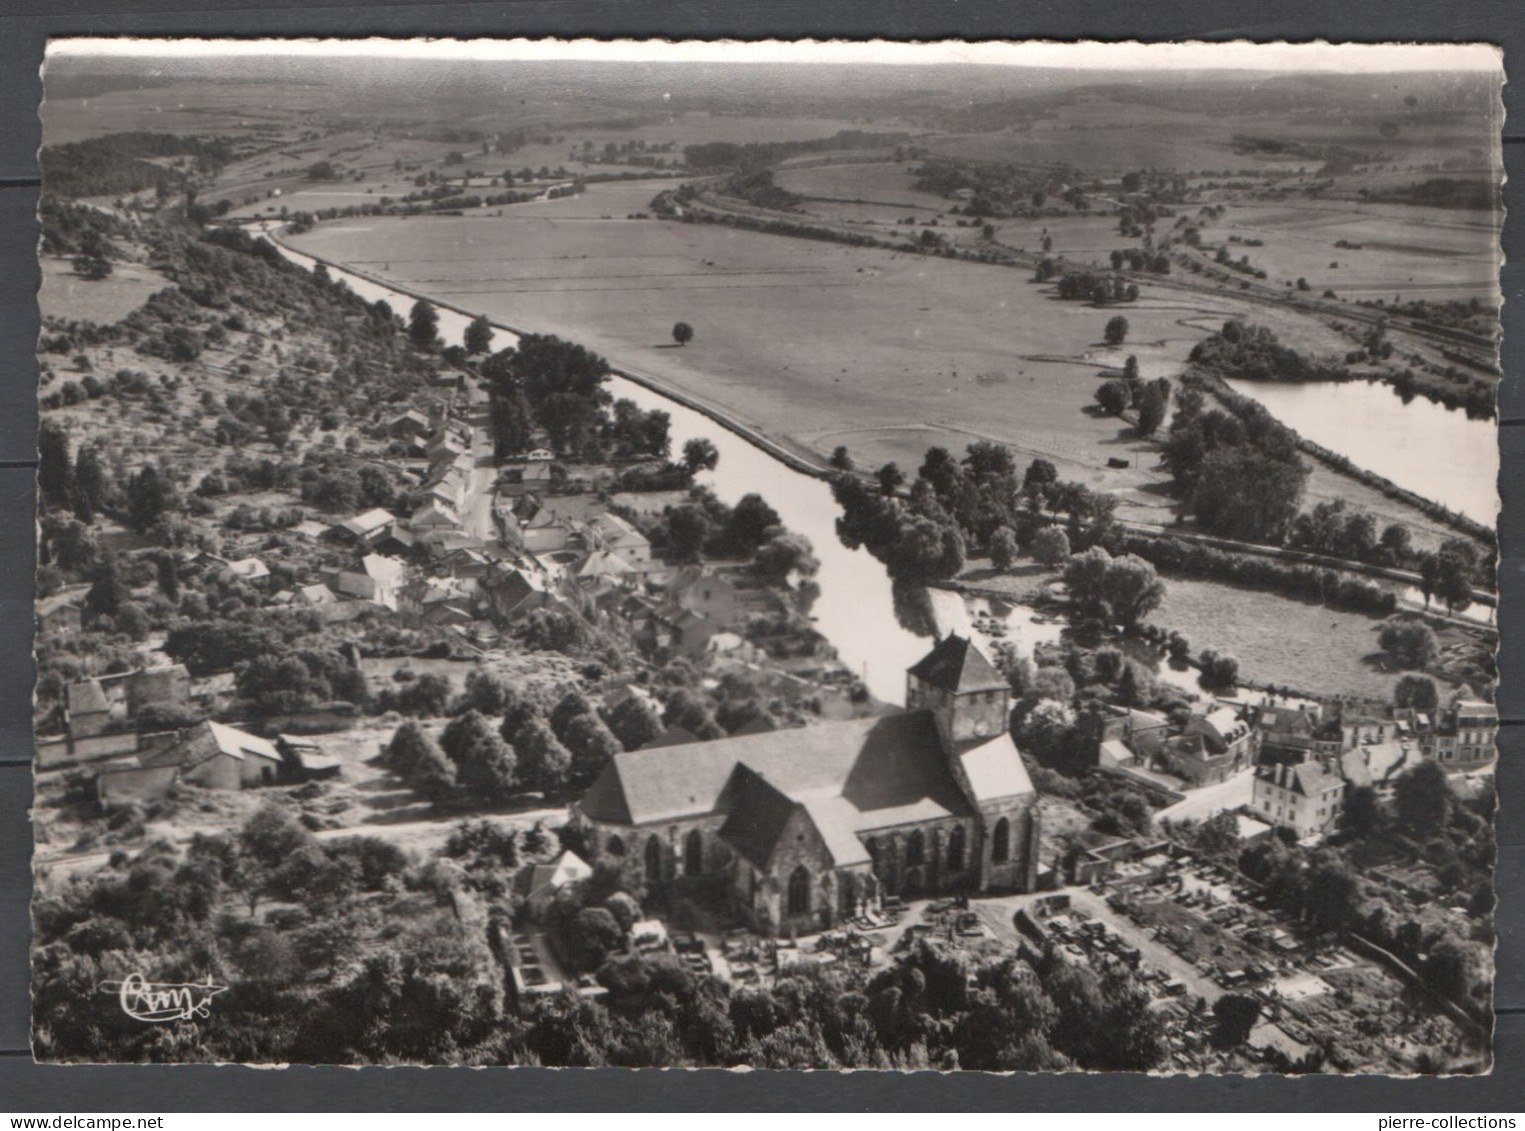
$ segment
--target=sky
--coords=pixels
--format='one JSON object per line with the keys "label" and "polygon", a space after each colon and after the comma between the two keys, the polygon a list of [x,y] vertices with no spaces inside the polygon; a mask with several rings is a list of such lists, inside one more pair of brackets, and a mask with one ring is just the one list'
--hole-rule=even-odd
{"label": "sky", "polygon": [[314,58],[373,57],[455,60],[559,60],[764,63],[892,64],[896,65],[967,64],[1121,70],[1230,69],[1288,72],[1501,71],[1502,53],[1490,44],[1430,44],[1228,43],[967,42],[892,43],[883,41],[715,42],[642,40],[408,40],[362,39],[224,40],[93,38],[52,39],[47,47],[50,58],[259,56],[278,55]]}

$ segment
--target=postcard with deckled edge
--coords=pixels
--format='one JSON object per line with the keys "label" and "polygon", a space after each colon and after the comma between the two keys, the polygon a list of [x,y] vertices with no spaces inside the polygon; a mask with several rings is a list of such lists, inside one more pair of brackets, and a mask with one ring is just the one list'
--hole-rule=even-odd
{"label": "postcard with deckled edge", "polygon": [[54,39],[45,57],[41,194],[33,1054],[49,1063],[383,1064],[1424,1075],[1488,1073],[1492,1063],[1502,56],[1490,45]]}

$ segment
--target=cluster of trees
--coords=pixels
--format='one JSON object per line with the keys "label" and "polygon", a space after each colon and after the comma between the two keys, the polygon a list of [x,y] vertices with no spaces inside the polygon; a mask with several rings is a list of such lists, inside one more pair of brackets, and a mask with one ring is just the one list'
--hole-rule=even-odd
{"label": "cluster of trees", "polygon": [[189,170],[201,173],[216,172],[232,155],[227,143],[223,140],[138,131],[116,133],[42,148],[39,158],[45,192],[63,197],[120,196],[153,189],[165,197],[187,184],[187,171],[152,162],[149,158],[186,158]]}
{"label": "cluster of trees", "polygon": [[496,454],[501,457],[526,450],[536,426],[544,430],[557,453],[581,453],[596,445],[607,419],[607,411],[611,398],[604,386],[609,372],[605,359],[581,346],[550,335],[528,334],[521,338],[517,347],[495,352],[482,363],[482,374],[488,379]]}
{"label": "cluster of trees", "polygon": [[1147,382],[1138,379],[1136,358],[1129,356],[1124,378],[1108,380],[1097,387],[1094,396],[1101,408],[1110,415],[1119,415],[1131,409],[1137,412],[1139,436],[1146,437],[1153,435],[1164,421],[1170,403],[1171,382],[1163,376]]}
{"label": "cluster of trees", "polygon": [[1446,540],[1436,552],[1421,555],[1419,561],[1421,588],[1427,603],[1432,599],[1438,599],[1444,603],[1449,613],[1465,610],[1472,602],[1472,591],[1474,587],[1485,582],[1485,575],[1492,573],[1491,563],[1486,563],[1477,543],[1465,538],[1454,538]]}
{"label": "cluster of trees", "polygon": [[1115,558],[1102,546],[1094,546],[1085,552],[1071,557],[1064,570],[1064,578],[1072,606],[1082,616],[1096,617],[1126,629],[1134,628],[1163,601],[1165,587],[1158,577],[1154,566],[1143,558],[1130,554]]}
{"label": "cluster of trees", "polygon": [[1083,271],[1061,273],[1058,265],[1053,259],[1043,258],[1036,269],[1035,281],[1044,282],[1057,276],[1056,288],[1059,298],[1069,301],[1087,301],[1102,305],[1118,302],[1132,302],[1138,299],[1139,288],[1122,277]]}
{"label": "cluster of trees", "polygon": [[38,215],[41,231],[41,249],[44,254],[63,256],[83,256],[107,261],[119,253],[114,241],[127,235],[126,225],[114,214],[75,203],[47,192],[38,203]]}
{"label": "cluster of trees", "polygon": [[1435,660],[1439,652],[1439,644],[1435,633],[1424,621],[1410,617],[1396,617],[1384,624],[1379,636],[1379,643],[1394,665],[1402,669],[1423,671]]}
{"label": "cluster of trees", "polygon": [[691,169],[720,169],[755,170],[776,164],[788,157],[808,153],[838,150],[875,149],[908,142],[910,135],[901,133],[877,133],[855,130],[842,130],[827,138],[791,141],[746,143],[712,142],[689,145],[683,148],[684,163]]}
{"label": "cluster of trees", "polygon": [[839,537],[850,547],[864,546],[888,566],[896,579],[923,583],[949,577],[961,571],[968,547],[990,551],[997,565],[1010,565],[1019,549],[1033,547],[1040,532],[1053,524],[1053,516],[1066,515],[1065,544],[1061,548],[1050,534],[1039,547],[1055,564],[1070,552],[1109,543],[1118,531],[1113,498],[1076,483],[1060,481],[1051,462],[1039,458],[1019,475],[1010,448],[983,440],[969,446],[961,462],[940,446],[929,449],[904,499],[897,496],[907,478],[896,464],[886,464],[875,473],[877,491],[852,473],[843,473],[834,480],[833,493],[843,512],[837,523]]}
{"label": "cluster of trees", "polygon": [[1334,556],[1392,566],[1405,566],[1413,557],[1410,531],[1400,523],[1391,523],[1378,534],[1375,521],[1366,512],[1347,510],[1344,500],[1335,499],[1319,503],[1311,510],[1300,513],[1291,526],[1288,537],[1288,545]]}
{"label": "cluster of trees", "polygon": [[[675,961],[614,953],[598,970],[598,980],[611,992],[597,1003],[570,993],[537,1003],[523,1016],[520,1028],[492,1051],[500,1061],[583,1066],[748,1066],[780,1069],[849,1068],[1028,1071],[1076,1068],[1141,1071],[1161,1063],[1166,1050],[1159,1022],[1148,1008],[1148,995],[1128,976],[1100,976],[1050,950],[1024,958],[980,959],[922,942],[874,977],[843,967],[793,966],[767,987],[730,988],[716,979],[694,976]],[[618,938],[620,903],[586,908],[587,936],[597,944]]]}
{"label": "cluster of trees", "polygon": [[749,560],[766,579],[780,582],[792,576],[813,577],[819,565],[808,539],[785,529],[777,512],[756,492],[747,493],[733,506],[726,505],[708,487],[690,487],[686,502],[667,506],[659,517],[629,515],[641,527],[655,550],[670,562],[695,562],[705,559]]}
{"label": "cluster of trees", "polygon": [[596,704],[579,688],[570,688],[552,701],[526,694],[485,669],[473,669],[459,695],[452,695],[449,682],[433,674],[410,680],[394,705],[401,711],[425,717],[450,717],[437,739],[421,722],[408,720],[398,728],[384,755],[384,764],[428,800],[445,807],[501,804],[528,790],[553,792],[585,790],[617,752],[642,748],[669,728],[680,727],[703,739],[719,738],[749,726],[777,727],[786,711],[781,704],[766,702],[758,687],[741,675],[730,672],[710,694],[702,690],[699,673],[686,661],[676,660],[656,671],[650,695],[634,692],[613,703]]}
{"label": "cluster of trees", "polygon": [[1293,348],[1282,345],[1270,328],[1229,319],[1221,329],[1197,344],[1190,353],[1190,360],[1201,368],[1215,373],[1254,380],[1303,381],[1341,378],[1344,374],[1311,360]]}
{"label": "cluster of trees", "polygon": [[1245,399],[1233,403],[1231,411],[1207,407],[1199,389],[1183,388],[1176,396],[1176,411],[1163,444],[1162,461],[1186,495],[1200,523],[1212,532],[1243,540],[1281,542],[1298,513],[1308,472],[1298,450],[1296,436],[1257,402]]}
{"label": "cluster of trees", "polygon": [[317,704],[338,700],[364,707],[371,696],[364,672],[349,658],[332,648],[302,648],[293,651],[267,652],[242,662],[235,667],[235,689],[252,714],[267,717],[294,712]]}
{"label": "cluster of trees", "polygon": [[1128,270],[1151,272],[1157,274],[1170,274],[1170,257],[1163,252],[1152,253],[1144,249],[1130,247],[1112,251],[1110,257],[1114,270],[1122,270],[1125,266]]}
{"label": "cluster of trees", "polygon": [[[504,1019],[496,966],[479,929],[461,923],[449,905],[451,891],[461,885],[461,866],[448,859],[419,864],[390,842],[370,836],[318,841],[286,812],[267,805],[231,835],[197,835],[185,849],[155,841],[131,858],[122,853],[92,878],[41,897],[35,943],[38,1041],[43,1056],[149,1062],[238,1060],[259,1063],[405,1059],[439,1064],[455,1059]],[[78,1011],[80,996],[147,963],[165,978],[194,983],[209,978],[228,986],[209,1016],[191,1024],[145,1026],[119,1013],[91,1016]],[[260,913],[269,900],[286,904]]]}

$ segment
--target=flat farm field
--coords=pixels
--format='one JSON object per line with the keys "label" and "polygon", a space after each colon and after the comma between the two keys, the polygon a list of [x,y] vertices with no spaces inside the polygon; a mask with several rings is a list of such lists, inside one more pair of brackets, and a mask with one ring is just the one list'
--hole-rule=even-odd
{"label": "flat farm field", "polygon": [[1447,300],[1477,298],[1491,302],[1497,300],[1499,247],[1495,217],[1484,211],[1429,209],[1406,205],[1370,204],[1333,200],[1316,200],[1230,206],[1221,221],[1202,228],[1207,242],[1223,242],[1233,236],[1264,241],[1260,247],[1227,244],[1235,259],[1244,254],[1254,266],[1266,270],[1273,284],[1306,279],[1315,294],[1332,288],[1338,296],[1359,299]]}
{"label": "flat farm field", "polygon": [[[1095,385],[1122,364],[1123,355],[1100,345],[1103,326],[1115,311],[1058,301],[1021,271],[700,225],[620,218],[645,206],[651,188],[601,186],[579,198],[505,208],[502,215],[416,219],[369,218],[324,225],[294,241],[295,246],[514,325],[578,340],[627,368],[643,371],[739,417],[786,443],[821,454],[845,443],[861,465],[893,459],[914,468],[932,443],[960,450],[975,439],[990,438],[1064,463],[1064,474],[1124,493],[1133,505],[1165,513],[1158,472],[1138,469],[1139,447],[1119,421],[1090,414]],[[1137,348],[1185,355],[1203,331],[1182,319],[1233,317],[1233,306],[1182,302],[1165,293],[1126,309]],[[696,327],[695,340],[675,349],[669,331],[679,319]],[[1109,470],[1108,457],[1122,457],[1135,466]]]}
{"label": "flat farm field", "polygon": [[903,162],[868,162],[798,165],[779,169],[774,175],[775,185],[805,197],[844,201],[890,204],[897,207],[930,210],[935,214],[945,211],[952,203],[938,195],[913,188],[917,176]]}
{"label": "flat farm field", "polygon": [[1239,658],[1241,679],[1258,684],[1281,686],[1333,695],[1344,694],[1387,699],[1400,672],[1386,670],[1378,643],[1382,619],[1216,582],[1166,576],[1166,598],[1150,618],[1155,623],[1181,632],[1197,647],[1210,646]]}

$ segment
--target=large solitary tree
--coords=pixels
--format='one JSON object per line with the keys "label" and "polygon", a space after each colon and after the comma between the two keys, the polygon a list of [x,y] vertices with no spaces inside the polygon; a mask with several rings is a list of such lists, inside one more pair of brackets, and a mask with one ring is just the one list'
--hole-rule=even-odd
{"label": "large solitary tree", "polygon": [[1107,323],[1104,332],[1104,340],[1108,345],[1115,346],[1122,344],[1126,339],[1130,328],[1128,319],[1121,315],[1113,316]]}
{"label": "large solitary tree", "polygon": [[474,355],[486,353],[490,349],[494,336],[494,331],[485,314],[477,317],[469,324],[464,334],[463,344],[468,355]]}
{"label": "large solitary tree", "polygon": [[684,464],[691,476],[702,470],[712,470],[718,465],[719,451],[708,438],[696,437],[686,442],[683,451]]}
{"label": "large solitary tree", "polygon": [[673,326],[672,333],[675,342],[681,347],[689,343],[694,338],[694,329],[690,324],[680,321]]}
{"label": "large solitary tree", "polygon": [[431,348],[436,344],[438,337],[439,317],[434,307],[425,300],[420,299],[414,305],[410,313],[409,328],[409,338],[416,345],[422,348]]}

